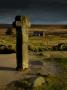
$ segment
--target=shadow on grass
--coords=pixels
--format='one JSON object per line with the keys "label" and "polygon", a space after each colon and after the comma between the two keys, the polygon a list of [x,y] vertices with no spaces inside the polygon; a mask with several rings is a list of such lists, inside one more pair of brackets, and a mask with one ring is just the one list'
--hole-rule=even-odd
{"label": "shadow on grass", "polygon": [[18,80],[14,81],[13,81],[7,85],[6,90],[32,90],[32,86],[30,86],[28,81],[24,80],[20,81],[22,80],[16,81]]}
{"label": "shadow on grass", "polygon": [[10,54],[15,53],[17,52],[11,51],[0,51],[0,54]]}
{"label": "shadow on grass", "polygon": [[6,49],[0,50],[0,54],[9,54],[16,53],[15,50],[4,48]]}
{"label": "shadow on grass", "polygon": [[0,65],[0,71],[16,71],[16,69],[15,68],[7,67],[1,67]]}

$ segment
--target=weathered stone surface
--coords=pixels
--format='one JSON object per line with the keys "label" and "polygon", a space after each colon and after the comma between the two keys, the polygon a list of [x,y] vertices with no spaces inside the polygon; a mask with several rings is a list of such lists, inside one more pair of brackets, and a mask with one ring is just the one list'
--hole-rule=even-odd
{"label": "weathered stone surface", "polygon": [[17,64],[17,68],[21,68],[22,66],[23,70],[27,68],[29,68],[28,59],[28,29],[30,26],[29,21],[27,16],[16,16],[15,21],[13,24],[16,29],[16,50]]}

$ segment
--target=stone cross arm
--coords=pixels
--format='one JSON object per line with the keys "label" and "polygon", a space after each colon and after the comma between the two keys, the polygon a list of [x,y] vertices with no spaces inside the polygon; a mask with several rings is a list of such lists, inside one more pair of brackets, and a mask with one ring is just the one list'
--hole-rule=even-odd
{"label": "stone cross arm", "polygon": [[19,27],[27,28],[30,27],[30,23],[28,17],[26,16],[17,16],[16,15],[15,20],[12,25],[13,25],[14,28]]}

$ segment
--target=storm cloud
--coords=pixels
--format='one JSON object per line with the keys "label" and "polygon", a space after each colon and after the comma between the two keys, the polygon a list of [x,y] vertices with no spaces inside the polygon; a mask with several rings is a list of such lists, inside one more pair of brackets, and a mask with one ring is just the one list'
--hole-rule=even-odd
{"label": "storm cloud", "polygon": [[29,16],[31,22],[36,24],[40,23],[38,24],[67,24],[67,1],[65,0],[0,0],[0,23],[12,23],[12,22],[14,19],[16,15],[25,15]]}

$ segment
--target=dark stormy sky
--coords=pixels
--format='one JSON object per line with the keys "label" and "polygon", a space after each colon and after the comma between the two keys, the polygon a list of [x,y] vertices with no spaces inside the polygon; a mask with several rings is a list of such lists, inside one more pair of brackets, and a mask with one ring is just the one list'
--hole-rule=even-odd
{"label": "dark stormy sky", "polygon": [[0,0],[0,23],[11,23],[13,22],[16,15],[25,15],[29,16],[31,23],[38,24],[67,24],[67,0]]}

